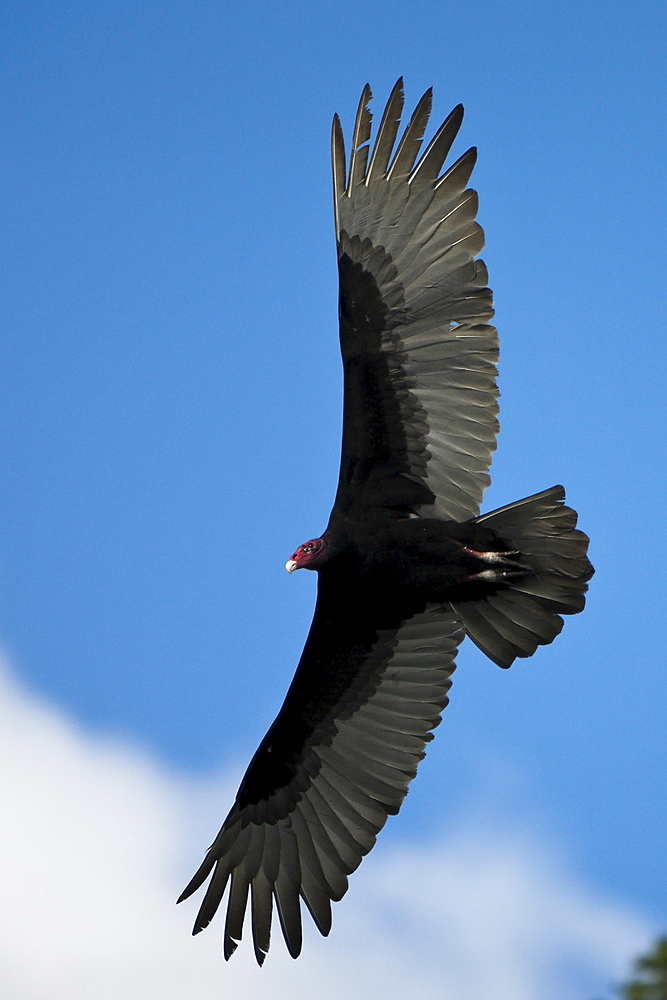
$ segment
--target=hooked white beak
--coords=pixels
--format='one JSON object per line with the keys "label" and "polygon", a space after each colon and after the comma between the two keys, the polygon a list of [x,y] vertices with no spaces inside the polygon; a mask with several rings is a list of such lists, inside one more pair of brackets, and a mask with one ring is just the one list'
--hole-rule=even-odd
{"label": "hooked white beak", "polygon": [[285,568],[289,574],[293,573],[297,568],[297,561],[291,559],[286,563]]}

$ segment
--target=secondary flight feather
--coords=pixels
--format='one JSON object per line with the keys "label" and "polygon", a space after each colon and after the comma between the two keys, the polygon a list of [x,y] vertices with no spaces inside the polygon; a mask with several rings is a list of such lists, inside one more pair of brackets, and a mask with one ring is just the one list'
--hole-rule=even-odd
{"label": "secondary flight feather", "polygon": [[338,250],[340,342],[344,373],[343,439],[339,483],[326,531],[295,550],[285,568],[318,571],[318,594],[312,626],[284,704],[249,765],[229,815],[181,900],[209,881],[193,932],[205,928],[228,892],[223,954],[229,959],[241,938],[249,901],[256,961],[262,964],[269,948],[274,907],[290,954],[297,958],[302,945],[302,903],[324,936],[331,928],[331,902],[343,898],[351,874],[371,849],[388,816],[398,811],[447,701],[458,646],[466,634],[502,668],[553,640],[563,626],[562,615],[581,612],[592,567],[586,556],[588,542],[559,485],[480,517],[479,509],[498,432],[496,373],[498,345],[486,267],[477,257],[485,240],[476,218],[477,194],[467,187],[477,154],[473,148],[442,170],[464,115],[461,105],[454,109],[421,154],[433,96],[428,90],[398,139],[404,100],[401,79],[393,89],[371,146],[370,87],[365,87],[359,104],[348,163],[340,122],[334,116],[332,142],[336,241]]}

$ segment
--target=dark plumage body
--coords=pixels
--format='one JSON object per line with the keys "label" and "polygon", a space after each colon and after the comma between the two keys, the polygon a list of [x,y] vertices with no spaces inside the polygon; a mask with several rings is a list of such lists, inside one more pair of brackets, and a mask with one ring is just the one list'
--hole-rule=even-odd
{"label": "dark plumage body", "polygon": [[496,663],[504,667],[553,640],[562,627],[562,615],[581,611],[592,568],[586,556],[588,538],[576,528],[576,513],[564,504],[564,490],[557,486],[482,516],[478,512],[497,432],[496,330],[487,323],[493,313],[485,266],[477,258],[484,236],[475,219],[478,198],[466,187],[476,156],[471,149],[441,176],[441,167],[462,120],[461,107],[451,113],[419,160],[418,155],[430,108],[430,92],[424,95],[394,153],[403,98],[400,80],[387,105],[371,152],[368,87],[361,96],[348,171],[339,122],[334,118],[333,161],[340,290],[340,338],[344,372],[344,416],[340,478],[330,521],[322,536],[299,547],[286,566],[290,572],[301,567],[318,571],[318,602],[303,654],[281,710],[248,767],[235,802],[205,860],[181,897],[186,898],[213,874],[195,924],[195,933],[209,923],[229,885],[224,951],[228,959],[240,940],[249,893],[255,954],[261,965],[268,949],[274,901],[289,951],[296,958],[301,948],[301,900],[323,934],[331,927],[331,902],[343,897],[349,875],[371,848],[388,815],[398,811],[447,700],[457,647],[466,633]]}
{"label": "dark plumage body", "polygon": [[[508,547],[492,532],[479,525],[420,519],[395,520],[384,514],[373,524],[364,524],[365,531],[326,530],[334,537],[326,563],[319,570],[319,592],[328,610],[327,618],[311,631],[286,702],[290,710],[282,712],[262,742],[241,784],[240,803],[260,802],[271,790],[294,778],[304,743],[359,676],[359,667],[377,641],[378,632],[397,630],[404,619],[424,612],[428,604],[441,604],[455,599],[476,600],[497,591],[506,584],[470,580],[475,574],[488,570],[488,563],[464,551],[464,545],[492,545],[502,551]],[[340,621],[347,623],[343,636],[340,630]]]}

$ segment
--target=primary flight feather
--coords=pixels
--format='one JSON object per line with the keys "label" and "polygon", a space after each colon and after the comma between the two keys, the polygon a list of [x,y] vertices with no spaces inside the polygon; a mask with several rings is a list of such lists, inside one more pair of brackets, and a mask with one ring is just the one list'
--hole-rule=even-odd
{"label": "primary flight feather", "polygon": [[400,79],[392,91],[371,149],[370,87],[364,88],[357,114],[348,167],[340,122],[334,117],[332,139],[335,221],[338,254],[340,341],[344,372],[344,403],[341,469],[334,506],[325,533],[297,548],[285,568],[318,571],[318,594],[312,626],[284,704],[249,765],[229,815],[181,900],[210,880],[195,923],[194,934],[209,924],[228,889],[223,953],[229,958],[240,940],[249,897],[255,955],[261,965],[269,948],[274,903],[289,953],[297,958],[302,943],[301,902],[325,936],[331,928],[331,904],[347,892],[348,878],[371,848],[388,815],[397,813],[447,701],[457,648],[466,634],[502,668],[553,640],[563,626],[562,615],[581,611],[592,567],[586,556],[588,542],[559,485],[480,517],[479,510],[498,430],[496,372],[498,345],[486,268],[477,258],[485,239],[476,220],[477,194],[466,187],[477,156],[473,148],[441,172],[464,115],[458,105],[419,156],[431,108],[431,90],[423,96],[397,143],[404,91]]}

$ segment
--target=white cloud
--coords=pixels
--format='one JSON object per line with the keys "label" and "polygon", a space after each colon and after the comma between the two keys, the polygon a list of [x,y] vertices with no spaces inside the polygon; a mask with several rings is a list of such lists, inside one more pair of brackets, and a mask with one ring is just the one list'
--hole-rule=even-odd
{"label": "white cloud", "polygon": [[71,720],[24,692],[3,668],[0,672],[0,886],[0,977],[5,995],[16,1000],[168,1000],[195,997],[199,1000],[311,997],[327,1000],[342,996],[376,998],[423,996],[464,1000],[586,1000],[625,973],[629,959],[646,947],[659,928],[580,882],[564,860],[533,836],[474,820],[432,843],[374,852],[354,878],[349,895],[334,910],[334,931],[326,942],[312,929],[306,930],[303,956],[295,963],[286,955],[276,929],[274,946],[262,971],[256,968],[247,940],[227,966],[220,956],[221,921],[193,940],[189,933],[196,904],[173,905],[197,857],[195,826],[213,833],[233,790],[229,781],[199,782],[170,773],[138,748],[85,734]]}

